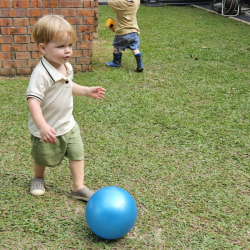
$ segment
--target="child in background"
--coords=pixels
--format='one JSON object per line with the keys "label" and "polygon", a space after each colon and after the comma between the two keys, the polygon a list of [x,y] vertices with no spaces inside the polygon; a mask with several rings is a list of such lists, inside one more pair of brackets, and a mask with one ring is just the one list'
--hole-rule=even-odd
{"label": "child in background", "polygon": [[29,115],[28,124],[32,145],[31,154],[34,160],[34,178],[31,184],[30,191],[32,195],[43,195],[45,192],[44,181],[45,167],[51,167],[58,166],[66,155],[69,160],[69,164],[73,182],[70,195],[74,198],[88,201],[93,193],[84,183],[84,150],[79,128],[72,114],[73,110],[73,95],[89,96],[100,100],[105,94],[105,90],[101,87],[87,87],[79,85],[73,82],[73,69],[71,65],[68,61],[71,57],[73,52],[72,47],[76,40],[76,35],[73,28],[62,16],[54,15],[47,15],[38,20],[33,29],[33,36],[38,47],[43,56],[41,60],[32,73],[27,91],[27,97],[30,114]]}
{"label": "child in background", "polygon": [[144,68],[142,61],[142,55],[139,50],[139,37],[140,31],[138,26],[137,21],[136,15],[140,5],[140,0],[108,0],[108,4],[111,10],[115,12],[115,37],[113,43],[114,50],[113,51],[113,62],[107,62],[106,65],[112,67],[120,67],[121,65],[122,54],[121,52],[128,48],[132,50],[136,59],[137,65],[136,72],[142,72]]}

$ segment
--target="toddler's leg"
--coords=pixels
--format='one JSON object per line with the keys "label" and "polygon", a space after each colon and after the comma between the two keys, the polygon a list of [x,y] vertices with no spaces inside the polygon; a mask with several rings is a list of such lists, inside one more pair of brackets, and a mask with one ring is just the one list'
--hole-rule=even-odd
{"label": "toddler's leg", "polygon": [[136,59],[137,65],[136,71],[138,72],[142,72],[144,68],[142,60],[142,55],[139,50],[140,49],[135,49],[137,50],[133,50],[134,55]]}
{"label": "toddler's leg", "polygon": [[77,161],[70,160],[70,163],[69,163],[72,176],[73,183],[72,187],[72,191],[77,191],[82,188],[84,187],[84,162],[83,160]]}
{"label": "toddler's leg", "polygon": [[71,196],[76,199],[85,200],[83,201],[88,201],[91,196],[92,196],[94,192],[91,189],[90,191],[86,185],[84,185],[84,161],[82,160],[80,161],[76,161],[70,160],[70,166],[72,177],[73,183],[71,192]]}
{"label": "toddler's leg", "polygon": [[119,49],[114,47],[113,56],[113,61],[111,62],[107,62],[106,65],[110,67],[119,67],[121,66],[122,54]]}
{"label": "toddler's leg", "polygon": [[43,195],[45,192],[44,182],[44,178],[45,166],[38,165],[34,163],[34,177],[31,183],[30,192],[33,195]]}
{"label": "toddler's leg", "polygon": [[38,165],[34,163],[34,172],[35,178],[44,178],[45,168],[45,166]]}
{"label": "toddler's leg", "polygon": [[135,49],[137,50],[133,50],[134,55],[135,55],[140,53],[139,49]]}

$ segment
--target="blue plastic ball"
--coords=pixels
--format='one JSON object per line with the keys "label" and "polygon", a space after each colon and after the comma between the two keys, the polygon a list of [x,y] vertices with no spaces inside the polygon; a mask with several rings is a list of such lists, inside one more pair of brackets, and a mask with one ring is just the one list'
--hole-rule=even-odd
{"label": "blue plastic ball", "polygon": [[137,218],[137,207],[135,201],[131,195],[125,190],[119,187],[109,186],[111,187],[105,187],[100,189],[92,195],[87,204],[85,214],[87,223],[90,229],[97,235],[102,238],[107,239],[115,239],[120,238],[127,234],[131,230],[135,223]]}

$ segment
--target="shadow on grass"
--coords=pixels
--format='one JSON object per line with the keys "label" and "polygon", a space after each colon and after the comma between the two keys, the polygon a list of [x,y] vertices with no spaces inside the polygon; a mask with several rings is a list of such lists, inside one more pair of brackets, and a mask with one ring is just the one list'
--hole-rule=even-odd
{"label": "shadow on grass", "polygon": [[74,230],[79,240],[81,240],[88,239],[91,246],[96,245],[96,247],[101,247],[101,245],[105,246],[109,245],[108,246],[116,245],[117,247],[117,244],[122,238],[121,239],[111,240],[104,239],[100,237],[93,233],[87,224],[87,222],[85,216],[85,210],[86,206],[84,206],[84,210],[82,214],[76,217],[76,221],[78,221],[78,223],[75,223]]}

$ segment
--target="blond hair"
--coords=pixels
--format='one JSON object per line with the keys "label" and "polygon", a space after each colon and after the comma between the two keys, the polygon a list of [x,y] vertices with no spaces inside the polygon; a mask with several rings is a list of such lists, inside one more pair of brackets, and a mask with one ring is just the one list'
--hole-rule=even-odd
{"label": "blond hair", "polygon": [[40,43],[48,44],[51,41],[55,39],[65,40],[66,45],[67,44],[74,44],[76,41],[76,34],[74,29],[71,24],[64,19],[63,16],[55,15],[46,15],[37,21],[34,26],[32,34],[37,45],[39,46]]}

